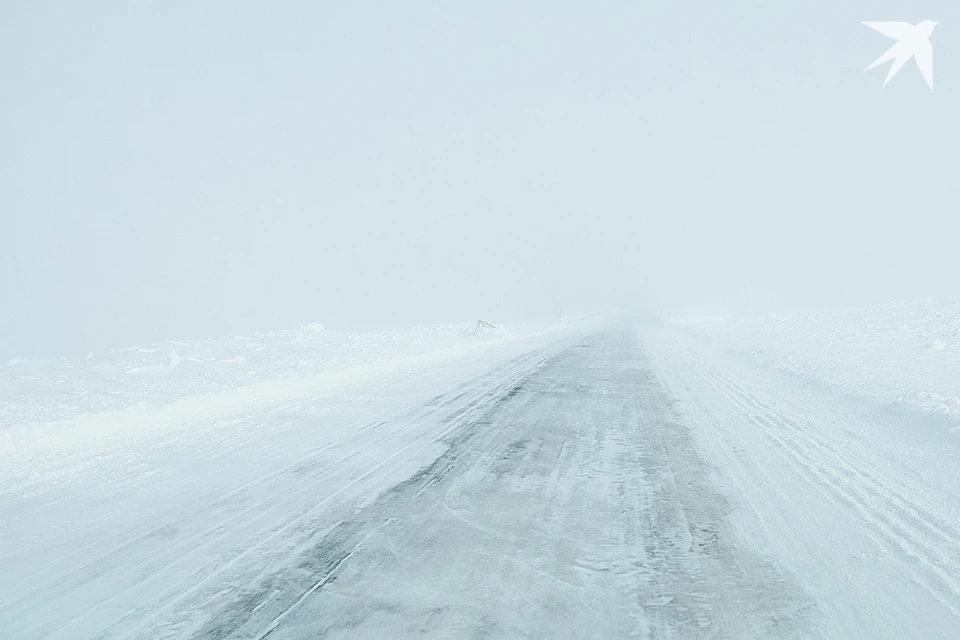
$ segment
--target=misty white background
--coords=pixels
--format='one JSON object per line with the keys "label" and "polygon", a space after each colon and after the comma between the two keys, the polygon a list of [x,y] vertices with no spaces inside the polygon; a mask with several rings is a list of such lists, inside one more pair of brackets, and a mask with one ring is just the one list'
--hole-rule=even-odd
{"label": "misty white background", "polygon": [[[624,304],[737,311],[835,306],[901,298],[956,295],[960,278],[958,186],[960,182],[960,8],[950,2],[816,2],[663,3],[486,2],[453,8],[449,3],[215,2],[5,2],[0,5],[0,355],[69,354],[160,339],[217,336],[316,321],[337,329],[361,330],[478,317],[496,321],[555,315],[558,307],[588,309]],[[882,90],[886,68],[863,72],[893,41],[859,24],[863,20],[940,20],[933,37],[936,91],[931,94],[912,61]]]}

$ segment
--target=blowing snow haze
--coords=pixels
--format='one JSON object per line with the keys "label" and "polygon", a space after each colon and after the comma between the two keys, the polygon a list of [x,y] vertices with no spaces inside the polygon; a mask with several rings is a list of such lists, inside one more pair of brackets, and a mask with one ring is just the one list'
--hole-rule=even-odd
{"label": "blowing snow haze", "polygon": [[0,640],[428,639],[955,640],[960,637],[960,228],[958,201],[960,7],[944,2],[588,2],[360,3],[166,0],[162,2],[0,2]]}
{"label": "blowing snow haze", "polygon": [[[338,329],[361,330],[476,318],[503,321],[556,315],[557,308],[590,310],[628,304],[651,308],[794,309],[956,294],[958,218],[956,209],[958,69],[960,10],[948,2],[898,3],[817,1],[805,3],[739,3],[736,8],[659,4],[485,3],[460,8],[368,3],[143,3],[7,2],[0,5],[0,356],[65,354],[163,339],[226,335],[314,322]],[[937,20],[937,93],[931,94],[917,70],[906,68],[884,89],[864,69],[890,41],[863,28],[862,20]]]}

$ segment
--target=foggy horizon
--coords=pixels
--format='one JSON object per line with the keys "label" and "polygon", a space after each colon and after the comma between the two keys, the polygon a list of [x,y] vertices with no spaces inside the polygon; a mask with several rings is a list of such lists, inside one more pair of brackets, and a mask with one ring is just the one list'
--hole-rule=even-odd
{"label": "foggy horizon", "polygon": [[0,1],[0,635],[18,640],[421,639],[552,640],[594,638],[955,640],[960,637],[960,159],[960,6],[940,0],[683,3],[572,2],[356,3],[234,0],[84,3]]}
{"label": "foggy horizon", "polygon": [[902,3],[857,1],[838,7],[824,1],[793,6],[741,3],[737,9],[539,4],[521,9],[500,2],[470,9],[239,3],[136,5],[105,3],[99,12],[74,3],[7,3],[0,13],[0,357],[66,355],[164,340],[225,336],[318,322],[334,330],[359,331],[482,318],[496,323],[556,317],[558,310],[596,310],[625,306],[665,310],[714,309],[734,313],[832,308],[908,299],[957,297],[957,214],[947,206],[956,195],[959,9],[944,2],[911,4],[908,19],[934,18],[937,86],[931,93],[912,61],[883,89],[884,70],[863,71],[892,42],[860,22],[904,15]]}

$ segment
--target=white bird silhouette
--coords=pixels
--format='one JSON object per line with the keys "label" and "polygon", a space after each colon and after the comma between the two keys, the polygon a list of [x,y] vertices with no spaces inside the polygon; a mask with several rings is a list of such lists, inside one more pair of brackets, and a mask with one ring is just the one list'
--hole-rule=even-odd
{"label": "white bird silhouette", "polygon": [[890,60],[894,60],[883,86],[896,74],[911,57],[915,57],[919,68],[928,85],[933,91],[933,55],[932,46],[929,40],[934,29],[940,23],[926,20],[915,25],[905,22],[864,22],[865,25],[889,37],[899,40],[866,69],[869,70]]}

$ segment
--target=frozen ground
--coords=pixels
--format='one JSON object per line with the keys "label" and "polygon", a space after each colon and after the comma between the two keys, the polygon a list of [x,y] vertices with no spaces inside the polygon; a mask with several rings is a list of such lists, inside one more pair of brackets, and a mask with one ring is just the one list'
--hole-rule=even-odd
{"label": "frozen ground", "polygon": [[[52,453],[8,439],[0,485],[0,630],[17,640],[95,638],[574,638],[960,638],[960,491],[957,444],[949,431],[916,428],[922,405],[891,411],[882,393],[858,393],[858,386],[770,365],[788,349],[759,358],[727,323],[658,326],[596,319],[533,335],[413,358],[317,384],[277,392],[270,403],[218,404],[170,415],[168,407],[114,412],[113,416],[155,416],[136,436],[62,440]],[[830,354],[848,350],[837,340]]]}
{"label": "frozen ground", "polygon": [[687,329],[711,338],[713,342],[772,368],[809,378],[889,406],[893,410],[917,411],[942,417],[947,424],[960,417],[960,300],[928,300],[903,302],[868,308],[856,308],[817,314],[772,314],[742,318],[731,317],[693,318],[676,321]]}
{"label": "frozen ground", "polygon": [[477,331],[473,323],[449,323],[408,329],[365,333],[330,332],[317,323],[296,329],[258,333],[251,337],[172,342],[114,350],[77,359],[10,359],[0,369],[0,443],[8,464],[55,455],[88,454],[98,440],[110,447],[117,440],[135,439],[154,430],[165,430],[197,420],[222,418],[283,402],[290,402],[349,382],[417,366],[475,356],[490,348],[557,328],[530,324],[512,330],[502,327]]}
{"label": "frozen ground", "polygon": [[[390,361],[510,336],[511,332],[503,328],[487,329],[474,339],[474,324],[465,322],[433,325],[408,329],[361,333],[329,331],[319,324],[308,324],[295,329],[260,332],[250,336],[190,341],[174,341],[88,354],[84,357],[47,359],[13,358],[0,363],[0,426],[52,421],[138,406],[151,407],[162,406],[191,395],[216,392],[277,379],[308,376],[376,362]],[[537,330],[530,326],[521,328],[520,335]]]}

